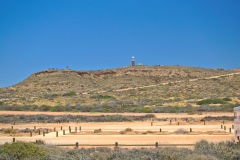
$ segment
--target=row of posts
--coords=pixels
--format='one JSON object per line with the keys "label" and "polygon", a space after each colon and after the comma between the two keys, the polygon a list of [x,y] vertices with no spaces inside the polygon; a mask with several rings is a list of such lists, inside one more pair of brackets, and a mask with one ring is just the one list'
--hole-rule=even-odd
{"label": "row of posts", "polygon": [[[49,131],[47,128],[45,133],[45,130],[42,131],[43,136],[45,136],[46,133],[49,133]],[[56,137],[58,137],[58,131],[56,131],[56,127],[54,127],[54,132],[56,132]],[[59,128],[63,131],[63,135],[65,135],[65,129],[64,131],[62,126]],[[42,130],[38,129],[38,135],[41,135],[41,131]],[[69,133],[71,133],[72,132],[71,127],[70,125],[69,127]],[[31,138],[33,134],[31,130],[30,135]],[[77,127],[75,127],[75,132],[77,132]],[[79,131],[81,131],[81,125],[79,128]],[[34,126],[34,130],[36,130],[36,126]]]}
{"label": "row of posts", "polygon": [[[172,120],[170,119],[169,123],[170,121],[170,126],[172,124]],[[204,125],[206,125],[205,119],[203,122]],[[151,126],[153,126],[153,121],[151,121]],[[180,122],[177,122],[178,127],[180,124]],[[186,123],[188,121],[187,117],[186,119]],[[175,120],[176,122],[176,119]]]}
{"label": "row of posts", "polygon": [[[224,124],[223,126],[223,124],[225,123],[221,124],[221,129],[224,129],[226,132],[227,128]],[[231,125],[233,126],[229,128],[229,133],[233,132],[232,131],[233,128],[234,130],[234,125]],[[223,122],[224,122],[224,121],[223,120]]]}

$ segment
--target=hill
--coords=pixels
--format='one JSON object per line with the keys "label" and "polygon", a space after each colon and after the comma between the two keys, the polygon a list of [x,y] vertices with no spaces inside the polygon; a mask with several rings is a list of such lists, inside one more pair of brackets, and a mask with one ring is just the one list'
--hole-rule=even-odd
{"label": "hill", "polygon": [[[205,104],[212,105],[232,104],[235,105],[239,103],[240,93],[240,70],[234,69],[210,69],[193,67],[177,66],[138,66],[134,67],[128,67],[112,69],[92,71],[81,71],[57,69],[50,69],[34,73],[21,82],[10,87],[0,88],[0,101],[5,105],[11,106],[16,105],[33,105],[40,106],[44,105],[51,106],[128,106],[143,106],[149,108],[159,106],[175,106],[182,107],[190,105],[196,107]],[[202,104],[200,100],[206,100],[208,101]],[[230,98],[226,101],[222,100],[225,98]]]}

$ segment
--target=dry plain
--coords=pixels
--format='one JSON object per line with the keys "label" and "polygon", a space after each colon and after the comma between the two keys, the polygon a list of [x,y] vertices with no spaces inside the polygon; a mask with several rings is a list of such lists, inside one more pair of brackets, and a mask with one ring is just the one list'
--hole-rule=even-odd
{"label": "dry plain", "polygon": [[[222,141],[233,140],[233,135],[234,131],[232,121],[225,121],[217,120],[207,121],[204,123],[201,119],[208,116],[216,117],[227,116],[233,116],[233,113],[229,112],[221,112],[217,113],[211,113],[191,114],[191,115],[183,113],[153,113],[156,118],[165,118],[168,120],[159,120],[149,119],[144,121],[124,122],[86,122],[78,123],[74,122],[64,123],[25,123],[7,124],[0,123],[0,128],[5,129],[13,127],[13,129],[27,129],[25,128],[33,129],[36,125],[36,130],[40,130],[40,135],[36,131],[31,137],[29,132],[21,133],[0,133],[0,144],[12,141],[14,136],[17,141],[30,141],[43,140],[46,144],[61,145],[70,144],[74,145],[78,141],[79,147],[102,146],[113,145],[116,141],[120,145],[132,145],[135,147],[141,147],[149,145],[154,145],[157,141],[159,145],[175,145],[177,146],[193,144],[203,139],[212,142],[218,142]],[[32,112],[10,111],[1,111],[0,115],[35,115],[39,114],[58,115],[66,115],[66,114],[91,116],[108,115],[145,115],[148,113],[77,113],[55,112]],[[71,133],[69,133],[69,125],[71,128]],[[45,131],[45,135],[43,136],[42,130]],[[183,119],[188,117],[188,121]],[[65,135],[63,135],[63,130],[65,130]],[[229,128],[231,128],[231,133],[229,132]],[[224,126],[226,126],[226,130],[224,130]],[[220,128],[222,124],[223,128]]]}

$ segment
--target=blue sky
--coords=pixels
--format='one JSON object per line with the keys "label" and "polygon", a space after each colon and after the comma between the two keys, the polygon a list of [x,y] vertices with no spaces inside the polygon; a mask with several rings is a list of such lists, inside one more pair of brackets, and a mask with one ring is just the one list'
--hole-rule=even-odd
{"label": "blue sky", "polygon": [[120,67],[130,65],[131,56],[136,56],[136,63],[141,63],[145,65],[179,65],[216,68],[240,68],[240,0],[107,0],[32,0],[0,0],[0,87],[10,86],[22,80],[34,72],[50,68],[66,68],[68,65],[71,69],[82,70],[90,70],[112,68]]}

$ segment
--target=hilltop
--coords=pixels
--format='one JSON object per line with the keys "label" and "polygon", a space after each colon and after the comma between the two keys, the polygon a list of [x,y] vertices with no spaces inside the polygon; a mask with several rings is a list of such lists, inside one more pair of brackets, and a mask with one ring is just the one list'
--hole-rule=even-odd
{"label": "hilltop", "polygon": [[[199,101],[206,99],[217,99],[230,98],[227,103],[235,105],[239,103],[240,92],[239,88],[240,80],[239,69],[213,69],[179,66],[136,66],[134,67],[128,67],[112,69],[92,71],[79,71],[67,69],[50,69],[34,73],[21,82],[10,87],[0,88],[0,101],[5,105],[11,106],[14,105],[33,105],[40,106],[44,105],[51,106],[122,106],[126,105],[143,106],[147,108],[159,106],[177,106],[182,107],[190,105],[194,107],[200,105]],[[217,101],[214,105],[219,104],[224,104]]]}

